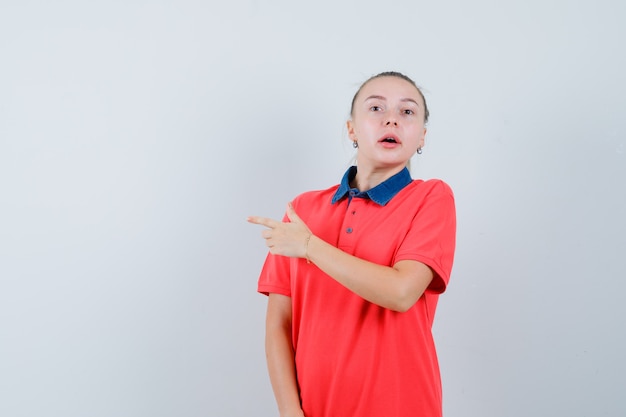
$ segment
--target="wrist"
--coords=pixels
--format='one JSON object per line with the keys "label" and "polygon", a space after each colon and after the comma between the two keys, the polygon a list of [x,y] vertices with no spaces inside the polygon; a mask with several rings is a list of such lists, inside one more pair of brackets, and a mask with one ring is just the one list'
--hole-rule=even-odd
{"label": "wrist", "polygon": [[309,247],[310,241],[312,237],[312,233],[309,233],[305,241],[305,257],[308,264],[312,263],[309,255]]}

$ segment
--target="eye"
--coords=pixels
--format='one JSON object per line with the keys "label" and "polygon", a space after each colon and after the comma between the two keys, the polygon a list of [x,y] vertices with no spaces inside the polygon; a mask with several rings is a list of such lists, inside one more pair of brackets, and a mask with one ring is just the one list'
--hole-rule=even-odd
{"label": "eye", "polygon": [[406,109],[402,111],[404,112],[403,113],[407,115],[412,115],[416,113],[412,110],[410,109]]}
{"label": "eye", "polygon": [[377,112],[377,111],[381,111],[383,109],[379,106],[375,105],[370,107],[370,111]]}

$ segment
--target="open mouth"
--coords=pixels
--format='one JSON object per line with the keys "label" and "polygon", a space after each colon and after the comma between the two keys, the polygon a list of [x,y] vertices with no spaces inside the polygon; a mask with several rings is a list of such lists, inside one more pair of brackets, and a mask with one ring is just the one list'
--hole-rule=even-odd
{"label": "open mouth", "polygon": [[382,137],[379,141],[380,143],[387,144],[400,144],[401,142],[398,137],[393,134],[390,134],[390,135]]}

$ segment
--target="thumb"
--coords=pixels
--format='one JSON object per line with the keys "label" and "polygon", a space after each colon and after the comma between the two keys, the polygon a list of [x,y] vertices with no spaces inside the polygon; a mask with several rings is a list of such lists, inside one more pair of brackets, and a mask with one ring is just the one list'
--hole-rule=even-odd
{"label": "thumb", "polygon": [[291,222],[296,223],[302,223],[302,221],[295,211],[295,210],[292,203],[290,201],[287,206],[287,216]]}

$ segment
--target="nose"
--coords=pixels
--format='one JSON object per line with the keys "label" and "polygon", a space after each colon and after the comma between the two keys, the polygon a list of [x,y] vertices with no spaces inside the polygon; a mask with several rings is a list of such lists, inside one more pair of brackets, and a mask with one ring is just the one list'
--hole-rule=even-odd
{"label": "nose", "polygon": [[398,125],[397,120],[397,115],[393,112],[387,112],[385,115],[385,122],[385,126],[396,126]]}

